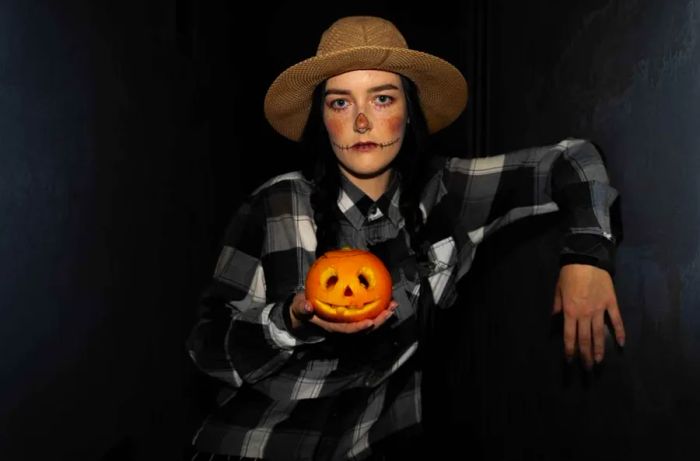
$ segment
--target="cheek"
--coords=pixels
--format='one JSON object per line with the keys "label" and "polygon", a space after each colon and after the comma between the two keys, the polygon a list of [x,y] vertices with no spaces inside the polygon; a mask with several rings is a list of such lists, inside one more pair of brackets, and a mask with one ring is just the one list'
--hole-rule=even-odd
{"label": "cheek", "polygon": [[384,123],[387,130],[390,133],[397,136],[403,133],[405,128],[405,117],[401,116],[393,116],[387,118]]}
{"label": "cheek", "polygon": [[329,135],[332,139],[337,138],[342,135],[343,129],[343,122],[336,118],[330,117],[326,117],[324,121],[327,131]]}

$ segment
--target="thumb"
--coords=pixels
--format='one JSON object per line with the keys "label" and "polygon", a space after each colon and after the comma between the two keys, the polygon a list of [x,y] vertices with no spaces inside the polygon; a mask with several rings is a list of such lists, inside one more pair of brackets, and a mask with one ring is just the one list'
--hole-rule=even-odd
{"label": "thumb", "polygon": [[304,293],[301,292],[296,294],[292,301],[290,308],[291,310],[291,314],[295,316],[299,320],[306,320],[313,316],[313,307],[309,301],[306,298]]}
{"label": "thumb", "polygon": [[561,293],[560,288],[558,283],[555,289],[553,306],[552,315],[556,314],[562,311],[562,306],[563,306]]}

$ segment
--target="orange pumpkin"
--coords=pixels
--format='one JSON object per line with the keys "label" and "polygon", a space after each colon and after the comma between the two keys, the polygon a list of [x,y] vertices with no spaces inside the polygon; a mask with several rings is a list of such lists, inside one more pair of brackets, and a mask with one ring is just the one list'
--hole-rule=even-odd
{"label": "orange pumpkin", "polygon": [[328,251],[313,263],[307,274],[305,292],[307,298],[314,307],[315,314],[326,320],[336,322],[354,322],[375,317],[387,308],[392,298],[392,280],[389,272],[381,260],[370,252],[358,249],[344,248],[344,249]]}

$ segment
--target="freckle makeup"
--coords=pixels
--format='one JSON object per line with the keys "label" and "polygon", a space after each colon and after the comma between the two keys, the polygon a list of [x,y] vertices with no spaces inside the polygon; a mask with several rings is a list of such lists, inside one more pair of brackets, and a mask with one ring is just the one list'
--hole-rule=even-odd
{"label": "freckle makeup", "polygon": [[343,122],[336,119],[331,118],[326,120],[326,126],[328,133],[331,138],[335,138],[339,136],[342,132],[343,128]]}
{"label": "freckle makeup", "polygon": [[399,135],[404,129],[405,124],[405,120],[403,116],[393,116],[395,117],[390,117],[385,121],[388,127],[392,134]]}

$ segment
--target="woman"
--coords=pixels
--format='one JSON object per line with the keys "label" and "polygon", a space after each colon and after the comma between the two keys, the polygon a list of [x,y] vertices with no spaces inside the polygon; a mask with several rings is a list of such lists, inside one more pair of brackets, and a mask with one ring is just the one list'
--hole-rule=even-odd
{"label": "woman", "polygon": [[[565,353],[571,357],[577,348],[588,366],[604,358],[604,314],[609,314],[618,343],[624,343],[624,331],[610,275],[614,245],[608,211],[617,194],[609,185],[600,156],[589,142],[568,139],[556,145],[480,159],[441,159],[426,155],[425,137],[453,123],[466,105],[467,85],[459,70],[440,58],[409,49],[395,25],[376,17],[347,17],[335,22],[323,35],[316,55],[284,71],[270,86],[265,101],[265,115],[280,135],[304,143],[310,161],[301,171],[273,178],[254,192],[236,214],[227,233],[211,286],[203,293],[200,319],[189,340],[190,355],[200,368],[230,385],[219,406],[195,436],[196,459],[247,457],[269,459],[389,459],[417,448],[408,444],[421,429],[421,339],[431,310],[454,303],[457,281],[468,272],[477,245],[496,230],[519,218],[561,210],[571,223],[561,255],[562,264],[554,308],[565,311]],[[368,249],[382,258],[392,274],[394,298],[389,308],[374,318],[352,323],[332,323],[318,317],[303,293],[306,273],[316,257],[330,249],[344,246]]]}

